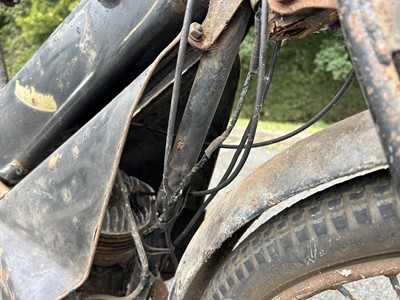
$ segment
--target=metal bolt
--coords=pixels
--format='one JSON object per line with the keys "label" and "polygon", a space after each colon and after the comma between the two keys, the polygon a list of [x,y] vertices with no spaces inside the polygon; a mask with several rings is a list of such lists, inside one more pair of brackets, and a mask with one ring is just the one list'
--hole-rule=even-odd
{"label": "metal bolt", "polygon": [[195,22],[191,24],[189,30],[189,34],[190,38],[191,38],[196,41],[199,41],[203,35],[203,30],[202,25],[196,22]]}

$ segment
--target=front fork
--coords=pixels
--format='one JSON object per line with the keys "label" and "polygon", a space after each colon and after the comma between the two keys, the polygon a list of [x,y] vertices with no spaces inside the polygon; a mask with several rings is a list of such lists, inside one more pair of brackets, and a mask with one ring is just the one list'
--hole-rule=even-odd
{"label": "front fork", "polygon": [[[240,44],[245,34],[252,8],[248,5],[243,5],[238,10],[226,29],[215,43],[203,53],[191,91],[176,135],[174,144],[169,156],[167,172],[163,175],[163,181],[157,196],[156,205],[158,210],[156,224],[157,229],[150,233],[145,239],[152,247],[174,248],[167,239],[174,221],[179,214],[180,208],[184,206],[185,194],[177,192],[182,188],[181,181],[196,163],[204,145],[205,140],[223,92],[236,57],[239,51]],[[154,267],[162,265],[162,256],[149,256],[149,264],[154,272]],[[226,113],[230,112],[228,108]]]}
{"label": "front fork", "polygon": [[387,159],[392,175],[396,181],[398,192],[400,192],[400,78],[400,2],[396,0],[381,1],[377,0],[338,0],[339,7],[338,11],[345,36],[348,43],[348,48],[362,88],[363,93],[369,107]]}
{"label": "front fork", "polygon": [[181,185],[182,180],[189,172],[195,164],[203,147],[206,136],[218,105],[225,86],[246,30],[250,15],[251,9],[246,2],[238,10],[223,34],[219,38],[203,55],[200,61],[198,69],[182,119],[176,136],[174,145],[169,156],[167,172],[163,175],[163,181],[157,199],[157,205],[159,209],[160,223],[166,223],[176,216],[181,205],[182,198],[179,189],[185,189]]}

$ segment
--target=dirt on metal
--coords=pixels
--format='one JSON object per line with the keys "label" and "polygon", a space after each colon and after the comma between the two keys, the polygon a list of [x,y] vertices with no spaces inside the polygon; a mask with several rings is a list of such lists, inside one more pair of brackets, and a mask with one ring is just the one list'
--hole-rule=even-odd
{"label": "dirt on metal", "polygon": [[12,291],[9,284],[9,279],[11,271],[11,269],[7,267],[4,267],[2,262],[3,250],[4,249],[0,248],[0,299],[16,300],[15,295]]}

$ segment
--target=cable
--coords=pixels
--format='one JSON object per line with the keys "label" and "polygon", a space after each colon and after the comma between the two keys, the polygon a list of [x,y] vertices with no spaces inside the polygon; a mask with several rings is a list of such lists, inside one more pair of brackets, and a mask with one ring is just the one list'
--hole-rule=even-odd
{"label": "cable", "polygon": [[[253,122],[258,122],[258,118],[265,96],[269,89],[272,79],[273,74],[276,67],[277,60],[279,53],[281,42],[276,42],[268,73],[266,77],[263,76],[261,77],[265,84],[261,89],[260,93],[257,95],[262,99],[258,99],[256,103],[254,108],[253,117],[248,126],[243,136],[246,137],[247,135],[247,142],[244,148],[244,152],[242,157],[237,167],[234,172],[230,175],[228,179],[222,181],[214,188],[203,191],[195,191],[191,192],[191,195],[196,196],[202,196],[216,192],[217,192],[231,183],[236,177],[239,173],[243,167],[249,155],[253,142],[257,125],[256,123],[252,129]],[[237,152],[232,160],[231,165],[237,159],[240,154],[240,150],[242,152],[243,138],[240,144],[236,149],[240,149],[239,153]],[[228,169],[226,174],[232,170],[232,168]]]}
{"label": "cable", "polygon": [[[237,167],[230,177],[226,180],[234,166],[231,161],[230,170],[224,176],[216,187],[212,189],[204,191],[196,191],[191,193],[191,195],[198,196],[202,196],[208,194],[212,194],[201,206],[184,230],[173,243],[176,247],[188,233],[203,212],[205,208],[214,197],[218,191],[226,186],[233,181],[233,180],[241,170],[247,159],[253,142],[257,126],[259,116],[265,96],[268,91],[277,60],[276,58],[279,52],[280,46],[280,42],[276,42],[273,58],[270,65],[269,71],[267,76],[265,76],[266,65],[265,61],[266,59],[268,20],[268,5],[267,0],[262,0],[261,13],[261,30],[259,62],[257,92],[256,100],[253,112],[253,116],[247,129],[242,139],[241,144],[247,143],[244,149],[244,153]],[[241,146],[235,154],[235,155],[239,156],[242,150]]]}
{"label": "cable", "polygon": [[[326,114],[330,109],[334,107],[341,98],[347,91],[353,82],[356,76],[354,69],[350,73],[348,77],[341,88],[338,92],[326,106],[316,115],[304,124],[298,128],[280,137],[265,141],[256,143],[253,143],[252,148],[268,146],[283,141],[292,137],[302,132],[314,124]],[[162,134],[166,135],[166,132],[148,127],[146,127],[142,124],[136,123],[134,125],[141,128],[143,127],[149,130]],[[241,145],[222,144],[218,147],[226,149],[238,149]]]}
{"label": "cable", "polygon": [[193,6],[194,0],[188,0],[185,13],[181,34],[181,39],[178,52],[176,68],[175,72],[174,83],[171,101],[170,113],[168,123],[167,136],[166,140],[164,160],[163,173],[163,182],[165,182],[165,177],[168,172],[168,161],[172,146],[175,127],[176,117],[181,84],[185,53],[186,51],[190,25],[193,14]]}
{"label": "cable", "polygon": [[[354,69],[350,73],[348,77],[343,85],[338,92],[328,104],[316,115],[306,123],[295,130],[287,134],[280,137],[263,142],[253,144],[253,147],[258,147],[265,146],[280,142],[289,138],[303,131],[309,127],[317,121],[323,116],[338,102],[348,89],[354,80],[356,75]],[[183,232],[177,238],[174,243],[175,247],[185,237],[199,217],[217,193],[217,191],[215,191],[205,200],[201,206],[198,211],[189,223]],[[229,148],[225,146],[235,149],[242,149],[243,145],[242,143],[243,139],[239,145],[222,145],[223,148]],[[226,179],[225,175],[228,173],[227,171],[221,181]],[[244,136],[245,134],[249,127],[247,127]],[[231,164],[228,168],[228,171],[231,166]],[[238,152],[236,150],[235,154]]]}
{"label": "cable", "polygon": [[[266,141],[255,143],[252,146],[253,148],[266,146],[280,142],[290,138],[298,134],[308,128],[314,124],[326,114],[341,98],[346,92],[354,80],[356,75],[354,69],[350,73],[348,77],[341,88],[338,92],[326,106],[316,115],[307,122],[298,128],[289,133],[279,137]],[[221,145],[221,148],[230,149],[237,149],[241,145]]]}

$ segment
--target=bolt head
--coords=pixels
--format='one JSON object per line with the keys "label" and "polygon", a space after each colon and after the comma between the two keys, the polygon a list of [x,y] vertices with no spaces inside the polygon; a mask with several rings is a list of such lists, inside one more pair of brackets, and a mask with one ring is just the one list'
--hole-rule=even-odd
{"label": "bolt head", "polygon": [[192,39],[196,40],[200,40],[203,35],[203,30],[202,25],[196,22],[195,22],[190,25],[189,34]]}

